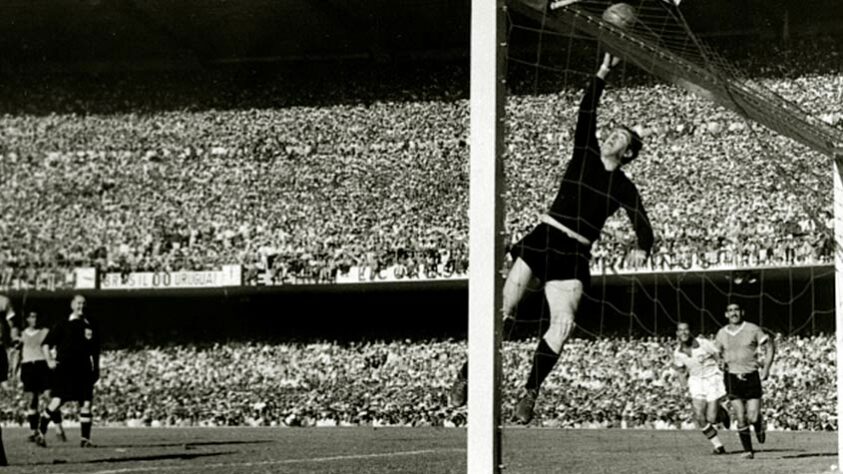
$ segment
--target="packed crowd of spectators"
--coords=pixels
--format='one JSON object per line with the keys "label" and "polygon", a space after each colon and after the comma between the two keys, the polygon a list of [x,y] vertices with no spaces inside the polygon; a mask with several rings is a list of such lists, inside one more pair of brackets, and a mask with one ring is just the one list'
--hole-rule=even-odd
{"label": "packed crowd of spectators", "polygon": [[[463,275],[467,268],[468,140],[467,70],[456,66],[434,74],[416,74],[393,83],[369,76],[334,84],[249,79],[200,81],[181,78],[113,81],[52,78],[12,83],[9,89],[21,93],[4,99],[0,122],[0,282],[55,274],[80,266],[95,266],[105,272],[200,270],[241,263],[247,283],[329,282],[353,268],[369,268],[369,276],[400,265],[403,275]],[[646,152],[627,169],[641,191],[655,227],[657,253],[648,265],[658,268],[718,265],[759,266],[827,262],[832,255],[830,160],[670,85],[629,81],[618,75],[605,95],[600,114],[601,123],[639,124],[656,132],[646,139]],[[581,76],[574,74],[552,94],[514,85],[507,102],[506,227],[512,240],[530,228],[549,203],[570,149]],[[840,128],[840,91],[843,87],[839,46],[833,42],[821,48],[811,44],[797,45],[796,50],[746,62],[741,67],[773,90]],[[594,250],[596,271],[625,269],[625,254],[635,242],[624,215],[612,219]]]}
{"label": "packed crowd of spectators", "polygon": [[[230,343],[206,347],[178,346],[106,351],[102,358],[103,375],[95,390],[97,424],[152,426],[465,426],[465,409],[448,407],[447,390],[466,354],[464,341],[396,341],[341,344],[333,342],[311,343]],[[573,428],[628,428],[693,429],[687,390],[681,386],[672,365],[673,340],[665,338],[602,338],[570,341],[557,366],[546,381],[536,409],[540,425]],[[836,430],[835,346],[833,335],[803,336],[777,337],[777,357],[769,380],[764,385],[764,411],[770,430]],[[505,342],[502,356],[504,417],[510,416],[517,402],[535,341]],[[2,412],[4,423],[22,424],[26,402],[15,379],[3,387]],[[74,421],[72,410],[66,417]]]}

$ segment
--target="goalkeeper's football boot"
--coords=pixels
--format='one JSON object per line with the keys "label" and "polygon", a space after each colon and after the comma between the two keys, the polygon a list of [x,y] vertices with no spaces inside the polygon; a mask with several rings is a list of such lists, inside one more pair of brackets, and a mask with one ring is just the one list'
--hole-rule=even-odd
{"label": "goalkeeper's football boot", "polygon": [[89,439],[83,438],[80,442],[80,447],[83,448],[94,448],[95,446]]}
{"label": "goalkeeper's football boot", "polygon": [[726,454],[726,451],[724,447],[722,446],[718,446],[718,447],[713,449],[712,453],[715,455],[721,455]]}
{"label": "goalkeeper's football boot", "polygon": [[516,418],[519,423],[524,424],[528,424],[533,418],[533,410],[538,394],[538,390],[534,389],[526,389],[523,397],[519,401],[516,407]]}

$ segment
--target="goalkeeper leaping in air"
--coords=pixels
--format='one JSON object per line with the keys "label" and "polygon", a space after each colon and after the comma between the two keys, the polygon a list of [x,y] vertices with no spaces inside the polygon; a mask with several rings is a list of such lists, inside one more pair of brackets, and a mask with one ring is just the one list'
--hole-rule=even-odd
{"label": "goalkeeper leaping in air", "polygon": [[[638,247],[631,256],[635,264],[643,263],[653,244],[653,233],[638,190],[620,168],[636,158],[642,147],[641,136],[628,127],[614,128],[600,144],[597,138],[596,110],[605,85],[605,79],[612,67],[618,64],[619,58],[606,54],[598,71],[588,84],[578,112],[573,155],[563,175],[555,200],[539,224],[509,251],[514,261],[503,288],[503,318],[514,319],[516,307],[528,288],[543,288],[550,310],[550,324],[536,348],[523,395],[516,408],[516,420],[525,424],[531,421],[540,386],[555,365],[564,344],[573,330],[575,314],[585,286],[590,282],[591,245],[598,238],[607,219],[622,206],[628,214],[637,236]],[[466,362],[451,390],[450,398],[453,406],[466,403],[468,366]]]}

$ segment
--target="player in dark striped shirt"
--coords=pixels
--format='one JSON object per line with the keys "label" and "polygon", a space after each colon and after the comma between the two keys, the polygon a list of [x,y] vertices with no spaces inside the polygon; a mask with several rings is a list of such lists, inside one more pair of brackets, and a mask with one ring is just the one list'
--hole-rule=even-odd
{"label": "player in dark striped shirt", "polygon": [[[515,417],[522,423],[530,423],[540,385],[555,365],[563,345],[573,330],[575,314],[585,286],[590,283],[591,246],[599,237],[606,220],[620,208],[625,210],[637,235],[638,248],[630,254],[633,265],[642,263],[651,250],[654,240],[651,225],[637,189],[620,168],[637,157],[642,147],[642,140],[638,133],[627,127],[614,128],[602,143],[598,142],[596,112],[608,73],[620,60],[607,53],[598,71],[589,83],[579,108],[573,155],[564,173],[556,196],[549,210],[534,229],[511,248],[510,253],[514,261],[503,288],[503,313],[505,320],[514,318],[516,308],[528,288],[543,288],[550,310],[550,324],[535,352],[524,395],[518,403]],[[451,391],[451,403],[457,405],[465,403],[467,372],[467,363]]]}

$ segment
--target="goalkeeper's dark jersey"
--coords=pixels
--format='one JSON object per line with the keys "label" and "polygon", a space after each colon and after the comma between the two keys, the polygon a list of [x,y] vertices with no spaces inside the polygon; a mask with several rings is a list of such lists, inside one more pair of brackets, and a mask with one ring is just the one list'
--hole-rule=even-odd
{"label": "goalkeeper's dark jersey", "polygon": [[653,244],[653,232],[638,190],[620,168],[609,173],[602,164],[599,145],[596,135],[596,111],[605,83],[601,78],[594,76],[590,82],[580,105],[575,135],[573,156],[565,171],[556,197],[548,214],[560,223],[593,242],[599,238],[600,232],[609,216],[621,207],[625,209],[631,221],[637,236],[639,247],[649,253]]}
{"label": "goalkeeper's dark jersey", "polygon": [[100,351],[99,333],[88,319],[84,318],[63,320],[49,331],[43,343],[56,349],[56,359],[60,364],[79,369],[87,368],[94,370],[98,368]]}

